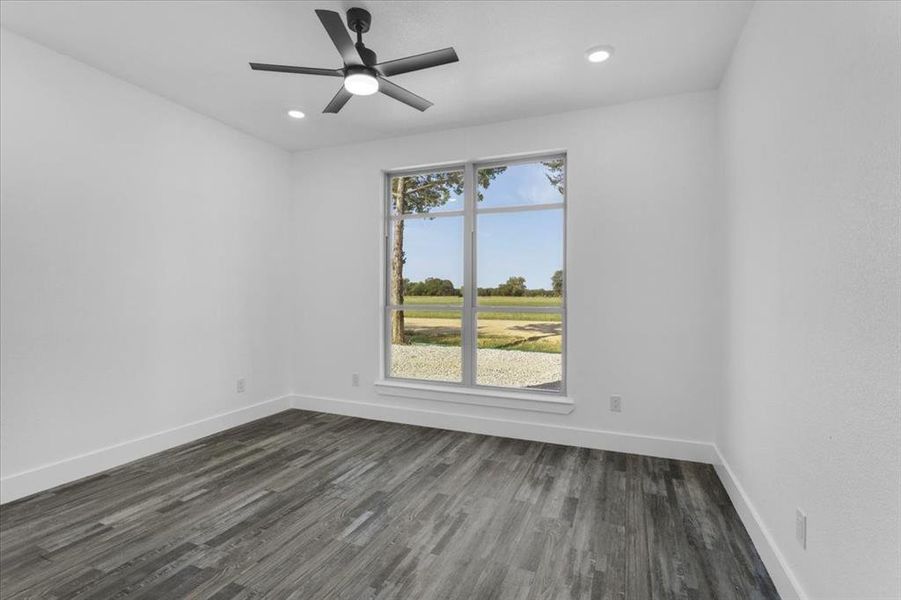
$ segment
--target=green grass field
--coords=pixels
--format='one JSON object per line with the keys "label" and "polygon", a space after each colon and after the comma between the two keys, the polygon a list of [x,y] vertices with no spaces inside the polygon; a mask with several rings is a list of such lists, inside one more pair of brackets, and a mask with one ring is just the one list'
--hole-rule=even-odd
{"label": "green grass field", "polygon": [[[520,297],[493,296],[489,297],[479,297],[478,306],[497,307],[509,307],[514,310],[499,312],[483,312],[479,314],[479,320],[502,320],[535,321],[544,322],[561,320],[561,315],[553,313],[517,312],[514,307],[523,307],[560,306],[562,300],[558,297]],[[408,296],[404,300],[405,304],[432,305],[437,304],[458,305],[462,307],[463,301],[462,297],[452,296]],[[405,315],[410,318],[446,318],[450,315],[447,311],[406,310]]]}

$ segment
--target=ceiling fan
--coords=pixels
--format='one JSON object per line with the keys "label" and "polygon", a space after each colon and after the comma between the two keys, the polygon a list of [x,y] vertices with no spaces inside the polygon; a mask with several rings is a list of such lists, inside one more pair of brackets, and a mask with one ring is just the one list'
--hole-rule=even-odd
{"label": "ceiling fan", "polygon": [[371,23],[371,14],[363,8],[352,8],[347,11],[347,23],[349,28],[356,33],[357,40],[354,44],[338,12],[326,10],[315,11],[342,58],[345,67],[338,69],[314,68],[257,63],[251,62],[250,66],[253,70],[340,77],[344,78],[343,85],[324,109],[323,113],[338,113],[352,95],[370,95],[379,91],[386,95],[421,111],[426,111],[433,103],[389,81],[387,77],[455,62],[459,60],[453,47],[380,63],[377,62],[376,53],[363,45],[362,34],[369,30]]}

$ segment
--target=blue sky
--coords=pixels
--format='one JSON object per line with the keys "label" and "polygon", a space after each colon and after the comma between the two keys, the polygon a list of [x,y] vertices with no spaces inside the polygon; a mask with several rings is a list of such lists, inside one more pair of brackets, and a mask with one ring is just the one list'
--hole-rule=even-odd
{"label": "blue sky", "polygon": [[563,202],[563,197],[547,179],[546,170],[540,163],[530,163],[510,166],[493,180],[486,189],[479,188],[483,195],[483,200],[479,203],[479,207],[486,208],[505,206],[542,204]]}
{"label": "blue sky", "polygon": [[[563,236],[563,209],[546,210],[479,215],[477,225],[478,287],[495,287],[511,276],[525,276],[527,288],[551,288],[551,275],[562,266]],[[407,260],[404,269],[404,276],[412,281],[423,281],[427,276],[451,280],[458,287],[463,283],[463,217],[406,220],[404,242]],[[540,165],[530,164],[511,167],[492,182],[480,207],[528,205],[562,201],[560,194],[549,184]],[[448,210],[459,210],[463,207],[459,201],[448,206]],[[450,208],[456,203],[460,208]]]}

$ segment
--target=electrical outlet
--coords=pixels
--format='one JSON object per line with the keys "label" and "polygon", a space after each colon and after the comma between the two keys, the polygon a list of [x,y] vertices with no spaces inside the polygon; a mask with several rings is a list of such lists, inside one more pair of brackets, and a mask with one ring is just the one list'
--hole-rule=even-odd
{"label": "electrical outlet", "polygon": [[796,510],[796,538],[801,547],[806,550],[807,526],[807,514],[798,507]]}
{"label": "electrical outlet", "polygon": [[352,386],[357,387],[358,387],[360,383],[359,374],[357,373],[353,373],[352,376]]}
{"label": "electrical outlet", "polygon": [[618,395],[611,395],[610,398],[610,412],[622,412],[622,397]]}
{"label": "electrical outlet", "polygon": [[246,383],[245,378],[239,378],[236,382],[236,392],[239,393],[244,393],[246,389]]}

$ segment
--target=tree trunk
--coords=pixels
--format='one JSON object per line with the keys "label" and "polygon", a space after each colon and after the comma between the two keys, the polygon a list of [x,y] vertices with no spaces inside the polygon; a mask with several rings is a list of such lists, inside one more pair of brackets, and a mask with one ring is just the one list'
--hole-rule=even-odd
{"label": "tree trunk", "polygon": [[[394,305],[403,305],[404,300],[403,279],[403,267],[404,261],[403,248],[404,220],[400,219],[394,221],[394,238],[392,248],[390,302]],[[404,316],[403,311],[395,311],[391,323],[391,344],[406,344],[404,329]],[[404,206],[404,195],[405,177],[396,177],[392,192],[394,197],[394,203],[398,214],[403,214]]]}

